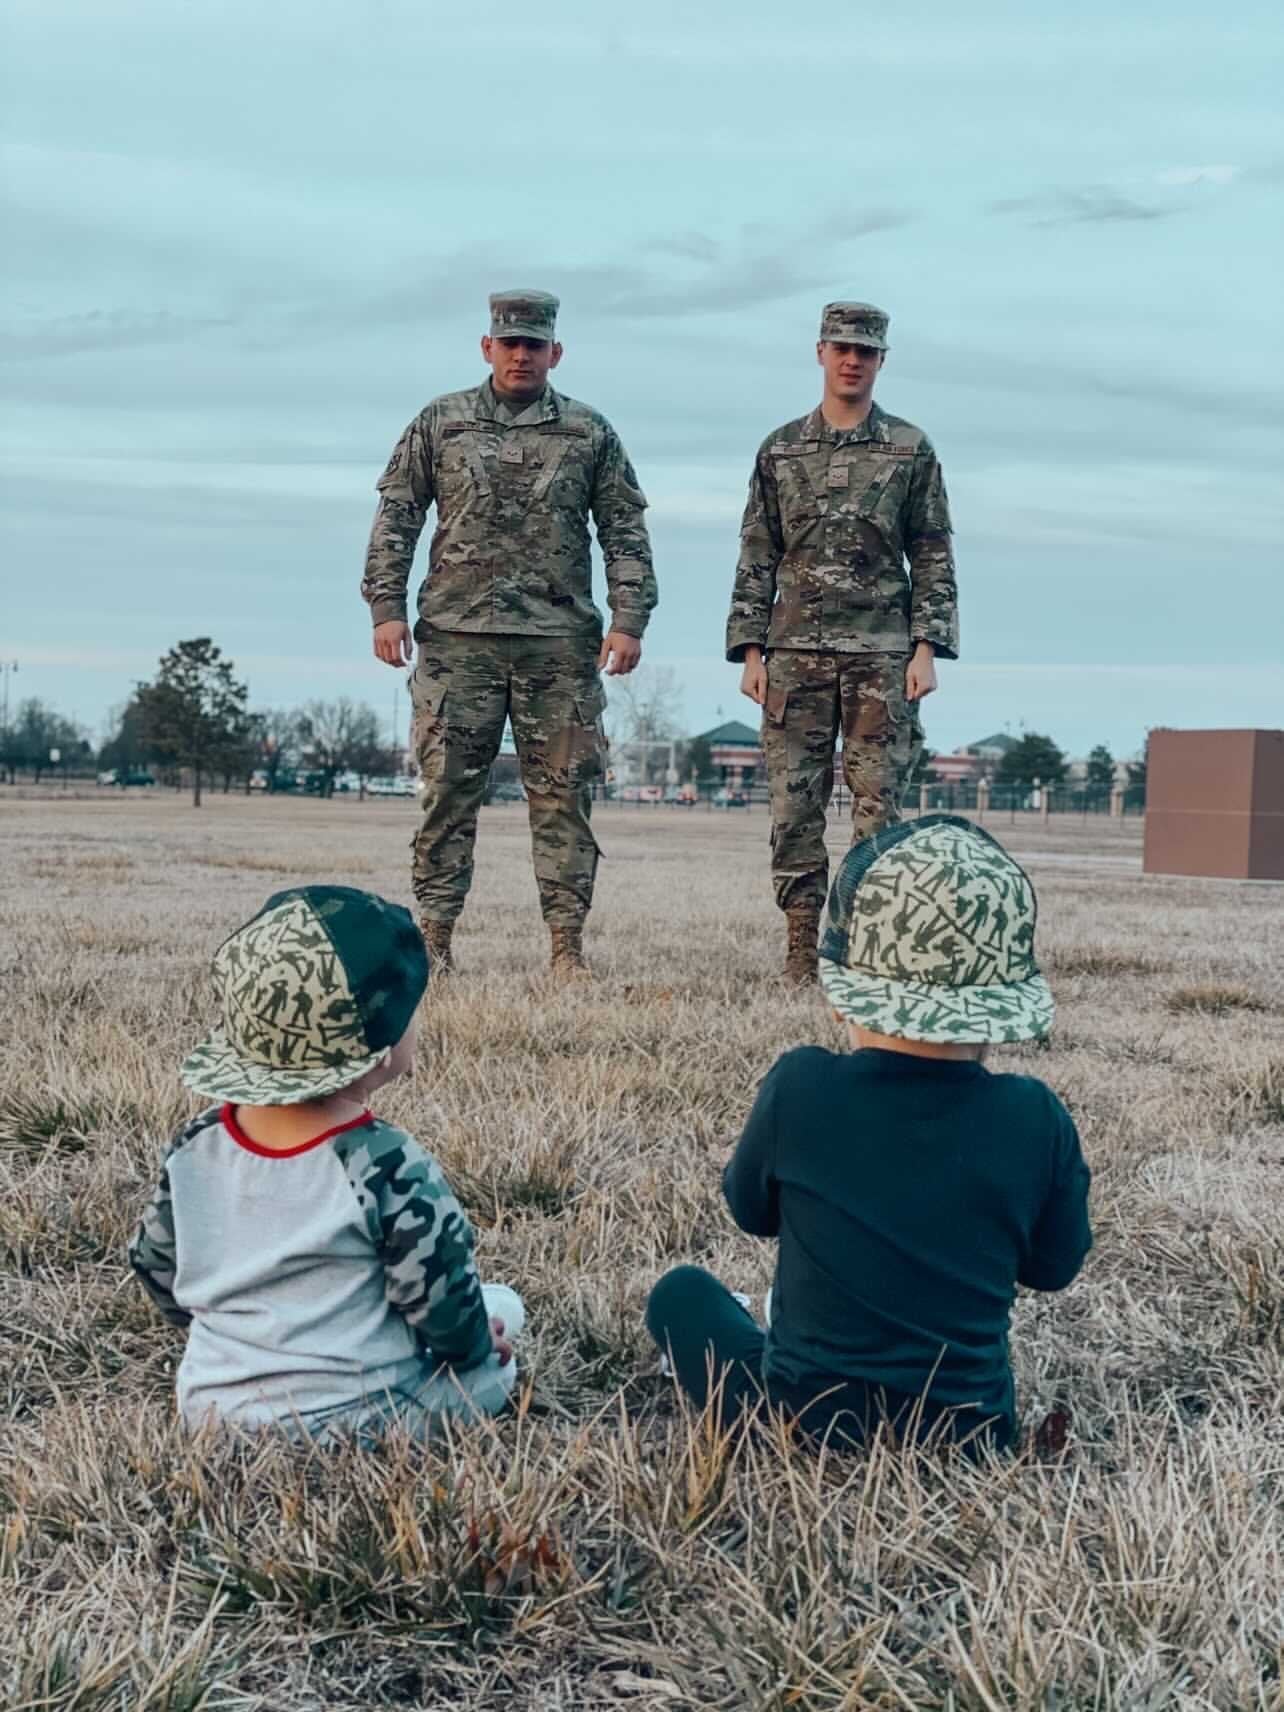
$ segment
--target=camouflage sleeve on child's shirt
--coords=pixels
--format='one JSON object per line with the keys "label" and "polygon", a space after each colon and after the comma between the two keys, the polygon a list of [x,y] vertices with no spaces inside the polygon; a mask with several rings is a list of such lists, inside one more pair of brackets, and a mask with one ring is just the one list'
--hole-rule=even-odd
{"label": "camouflage sleeve on child's shirt", "polygon": [[406,1320],[427,1357],[461,1370],[476,1366],[492,1352],[489,1322],[473,1258],[474,1234],[438,1164],[407,1133],[377,1121],[342,1134],[333,1143],[366,1220],[367,1229],[384,1265],[387,1300]]}
{"label": "camouflage sleeve on child's shirt", "polygon": [[136,1275],[165,1319],[176,1326],[187,1327],[192,1316],[176,1302],[173,1293],[176,1270],[176,1245],[169,1172],[169,1164],[175,1153],[219,1115],[216,1109],[203,1113],[185,1126],[169,1145],[164,1156],[159,1181],[143,1214],[139,1230],[128,1250],[129,1261]]}

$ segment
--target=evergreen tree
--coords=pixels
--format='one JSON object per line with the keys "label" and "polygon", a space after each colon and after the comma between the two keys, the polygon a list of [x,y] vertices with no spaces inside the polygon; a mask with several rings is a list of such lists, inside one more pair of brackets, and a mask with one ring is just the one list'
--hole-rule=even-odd
{"label": "evergreen tree", "polygon": [[1092,749],[1087,759],[1086,785],[1089,792],[1098,794],[1110,792],[1113,788],[1115,772],[1115,762],[1109,747],[1101,743]]}
{"label": "evergreen tree", "polygon": [[702,735],[688,739],[683,748],[682,771],[689,780],[697,784],[714,777],[714,766],[711,746],[707,738]]}
{"label": "evergreen tree", "polygon": [[1045,788],[1055,786],[1064,780],[1067,764],[1066,755],[1049,736],[1027,732],[1003,757],[997,769],[996,782],[1001,787],[1030,789],[1037,779]]}
{"label": "evergreen tree", "polygon": [[193,807],[201,804],[203,780],[227,768],[233,757],[242,751],[246,738],[248,687],[233,676],[234,666],[208,637],[177,642],[161,660],[155,682],[139,685],[136,694],[145,741],[151,754],[191,771],[193,782]]}

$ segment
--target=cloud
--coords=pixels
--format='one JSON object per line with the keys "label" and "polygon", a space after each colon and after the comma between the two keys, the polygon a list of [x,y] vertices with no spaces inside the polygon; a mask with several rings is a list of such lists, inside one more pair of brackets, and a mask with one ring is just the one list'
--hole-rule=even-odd
{"label": "cloud", "polygon": [[1168,186],[1189,186],[1198,184],[1229,185],[1239,174],[1239,169],[1231,164],[1172,167],[1155,174],[1155,182]]}
{"label": "cloud", "polygon": [[987,204],[987,212],[1002,216],[1028,216],[1031,223],[1040,227],[1085,223],[1143,222],[1166,218],[1178,211],[1175,207],[1161,207],[1138,201],[1106,186],[1089,186],[1081,188],[1054,188],[1019,197],[1000,199]]}
{"label": "cloud", "polygon": [[233,318],[223,315],[196,315],[157,310],[96,309],[77,314],[61,315],[0,331],[0,361],[61,356],[150,345],[183,343],[195,334],[234,326]]}

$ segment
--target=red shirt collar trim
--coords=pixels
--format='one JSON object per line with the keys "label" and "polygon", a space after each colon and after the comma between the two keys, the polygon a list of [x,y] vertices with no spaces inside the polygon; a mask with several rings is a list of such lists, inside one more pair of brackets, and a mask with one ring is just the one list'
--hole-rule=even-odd
{"label": "red shirt collar trim", "polygon": [[374,1123],[373,1113],[367,1110],[354,1119],[330,1128],[310,1139],[290,1148],[280,1149],[264,1147],[248,1136],[238,1123],[236,1106],[230,1102],[221,1107],[221,1122],[237,1145],[261,1158],[282,1159],[296,1157],[325,1143],[336,1136],[354,1128]]}

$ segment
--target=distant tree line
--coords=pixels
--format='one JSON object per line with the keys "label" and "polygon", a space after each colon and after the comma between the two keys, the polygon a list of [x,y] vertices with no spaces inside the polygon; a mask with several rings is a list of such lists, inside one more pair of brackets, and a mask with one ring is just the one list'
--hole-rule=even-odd
{"label": "distant tree line", "polygon": [[[1069,758],[1050,736],[1026,732],[1019,741],[1002,756],[993,781],[998,789],[1012,791],[1030,791],[1037,785],[1053,791],[1065,785],[1069,768]],[[1117,763],[1108,746],[1098,743],[1087,756],[1082,788],[1089,796],[1108,797],[1116,785]],[[1144,799],[1146,764],[1144,760],[1127,763],[1127,789],[1139,789]]]}
{"label": "distant tree line", "polygon": [[[154,679],[137,684],[129,700],[110,717],[114,729],[96,754],[82,727],[34,698],[20,703],[12,721],[0,728],[0,776],[14,782],[21,771],[38,780],[52,772],[115,771],[122,780],[147,774],[173,785],[191,784],[195,806],[206,788],[248,788],[255,774],[268,791],[296,789],[305,774],[308,787],[328,797],[341,774],[351,773],[363,780],[397,772],[403,756],[385,740],[373,708],[349,699],[313,700],[293,709],[251,709],[233,663],[209,637],[179,641],[160,659]],[[643,780],[663,781],[671,762],[681,780],[703,781],[714,772],[707,739],[681,736],[681,694],[671,668],[646,668],[612,684],[607,724],[615,746],[631,750]],[[1001,757],[992,780],[996,791],[1012,796],[1065,787],[1069,765],[1065,752],[1046,734],[1027,732]],[[1090,796],[1108,797],[1116,782],[1116,762],[1107,745],[1097,745],[1089,754],[1081,789]],[[1127,794],[1144,803],[1146,761],[1127,762]],[[931,750],[924,750],[910,785],[937,783]]]}
{"label": "distant tree line", "polygon": [[247,686],[237,678],[234,664],[209,637],[177,642],[160,660],[155,677],[136,686],[128,701],[111,716],[112,731],[96,753],[81,727],[33,699],[20,704],[13,722],[0,732],[0,765],[11,783],[21,770],[38,780],[52,770],[51,752],[59,752],[58,770],[67,772],[114,771],[122,782],[151,777],[179,788],[189,783],[197,807],[206,788],[248,788],[256,773],[267,790],[296,788],[305,774],[310,789],[331,796],[338,776],[349,771],[364,779],[396,772],[403,759],[382,734],[374,709],[346,698],[310,701],[297,708],[256,710],[249,707]]}
{"label": "distant tree line", "polygon": [[19,703],[12,721],[0,728],[0,773],[11,783],[15,783],[19,772],[28,773],[37,781],[51,772],[85,771],[93,762],[93,749],[83,729],[36,698],[29,698]]}

